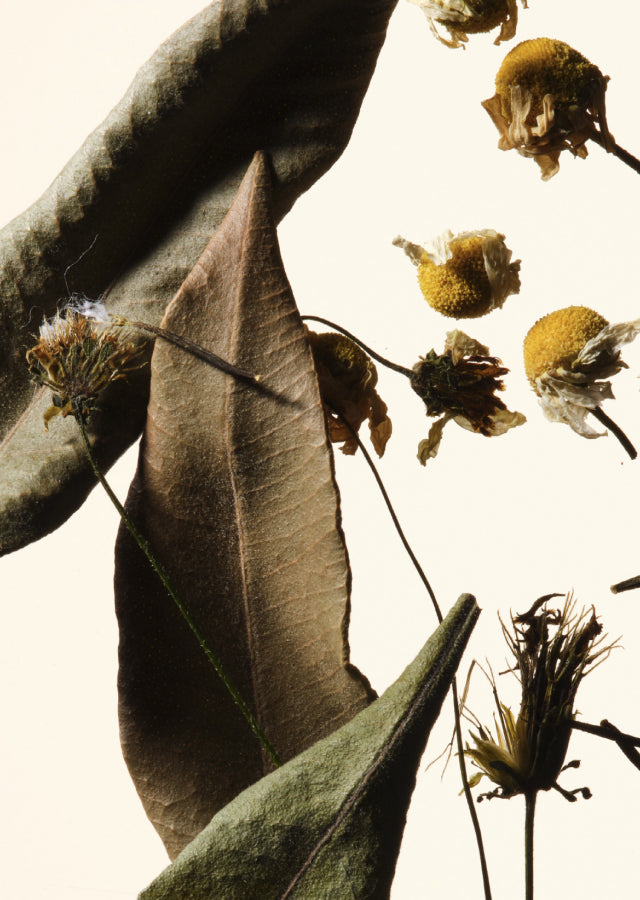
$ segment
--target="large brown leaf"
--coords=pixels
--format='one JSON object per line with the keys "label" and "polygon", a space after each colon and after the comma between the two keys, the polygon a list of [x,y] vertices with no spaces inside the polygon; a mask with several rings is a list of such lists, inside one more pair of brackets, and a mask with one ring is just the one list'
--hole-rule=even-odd
{"label": "large brown leaf", "polygon": [[[28,324],[40,310],[50,316],[66,290],[64,274],[98,235],[95,245],[72,269],[72,287],[93,297],[105,291],[111,311],[158,324],[170,300],[225,215],[255,151],[268,150],[274,169],[274,215],[280,220],[299,195],[333,164],[347,143],[385,35],[388,19],[398,0],[220,0],[207,7],[172,36],[142,68],[124,98],[87,141],[39,201],[0,232],[0,334],[2,342],[0,366],[0,554],[12,551],[56,528],[82,503],[93,483],[72,424],[59,422],[45,435],[41,416],[49,401],[33,395],[23,356],[30,342]],[[109,401],[93,425],[96,453],[106,469],[141,431],[148,394],[148,375],[129,384],[126,402]]]}
{"label": "large brown leaf", "polygon": [[[174,347],[158,341],[153,354],[150,402],[137,473],[126,505],[166,567],[179,592],[282,759],[289,759],[346,722],[373,698],[368,682],[349,664],[347,639],[349,575],[323,415],[312,360],[281,260],[269,201],[269,178],[264,156],[257,154],[229,214],[167,311],[165,326],[221,353],[225,358],[262,376],[262,390],[234,379]],[[147,812],[173,857],[207,824],[215,812],[271,769],[267,758],[162,587],[126,531],[121,530],[117,544],[116,589],[120,634],[120,713],[122,750]]]}

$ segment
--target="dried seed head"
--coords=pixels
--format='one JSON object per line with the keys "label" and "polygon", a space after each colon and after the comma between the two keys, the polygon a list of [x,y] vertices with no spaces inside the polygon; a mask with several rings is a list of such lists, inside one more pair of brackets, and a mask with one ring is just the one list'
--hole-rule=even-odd
{"label": "dried seed head", "polygon": [[559,170],[559,154],[565,149],[582,158],[587,156],[586,141],[597,133],[601,136],[606,149],[613,150],[614,141],[608,130],[605,109],[605,93],[608,80],[596,66],[564,42],[546,38],[539,38],[523,42],[507,53],[495,79],[496,94],[482,103],[500,132],[499,149],[517,149],[522,155],[534,157],[541,169],[543,180],[548,180]]}
{"label": "dried seed head", "polygon": [[588,414],[613,396],[609,379],[627,365],[620,359],[620,349],[623,344],[633,340],[640,331],[640,320],[610,325],[604,317],[587,307],[572,306],[551,313],[536,322],[524,339],[524,361],[526,374],[548,419],[567,424],[584,437],[592,438],[602,435],[585,422]]}
{"label": "dried seed head", "polygon": [[490,229],[461,233],[455,236],[449,231],[445,232],[428,247],[422,247],[398,237],[393,240],[394,245],[402,248],[418,269],[418,282],[423,295],[431,307],[445,316],[455,318],[476,318],[484,315],[496,308],[501,308],[509,295],[519,293],[520,287],[519,269],[520,261],[511,262],[512,253],[505,244],[504,236]]}
{"label": "dried seed head", "polygon": [[[468,41],[468,34],[484,33],[500,26],[500,31],[494,43],[498,44],[513,37],[516,31],[518,14],[516,0],[409,0],[424,10],[432,32],[440,42],[452,48],[461,47]],[[435,26],[440,25],[448,31],[451,39],[445,39]],[[522,0],[523,8],[527,7],[527,0]]]}
{"label": "dried seed head", "polygon": [[609,655],[615,644],[607,644],[594,610],[575,612],[575,603],[569,594],[562,610],[550,610],[546,601],[541,607],[537,601],[528,613],[513,617],[511,630],[502,625],[506,641],[514,658],[513,670],[521,682],[521,707],[517,717],[499,700],[494,681],[493,686],[497,709],[495,736],[474,718],[478,734],[471,733],[473,747],[467,746],[466,752],[481,771],[473,783],[485,775],[499,788],[489,795],[506,797],[556,788],[571,800],[576,798],[558,787],[557,780],[563,768],[572,728],[575,698],[583,678]]}
{"label": "dried seed head", "polygon": [[376,391],[378,376],[374,363],[364,351],[353,341],[341,334],[316,332],[306,329],[307,336],[313,356],[328,425],[330,441],[334,443],[344,442],[341,451],[348,455],[354,454],[358,448],[358,443],[343,419],[356,433],[364,421],[368,420],[372,443],[379,457],[383,455],[392,430],[392,425],[387,413],[387,407]]}
{"label": "dried seed head", "polygon": [[53,390],[53,404],[44,414],[45,428],[55,415],[79,414],[86,418],[96,397],[112,382],[125,377],[127,373],[143,364],[137,361],[144,347],[138,342],[134,342],[126,329],[87,317],[74,307],[69,307],[40,326],[39,341],[25,354],[32,379],[38,384]]}

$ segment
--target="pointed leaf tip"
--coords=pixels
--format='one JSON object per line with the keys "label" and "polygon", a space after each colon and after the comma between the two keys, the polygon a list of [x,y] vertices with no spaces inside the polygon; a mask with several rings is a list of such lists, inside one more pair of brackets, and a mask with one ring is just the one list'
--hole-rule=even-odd
{"label": "pointed leaf tip", "polygon": [[217,896],[226,900],[329,900],[379,900],[388,897],[416,772],[429,735],[479,613],[475,598],[465,593],[404,673],[379,699],[342,728],[245,791],[214,817],[208,826],[140,896],[141,900],[173,900],[187,895],[191,900],[206,900]]}

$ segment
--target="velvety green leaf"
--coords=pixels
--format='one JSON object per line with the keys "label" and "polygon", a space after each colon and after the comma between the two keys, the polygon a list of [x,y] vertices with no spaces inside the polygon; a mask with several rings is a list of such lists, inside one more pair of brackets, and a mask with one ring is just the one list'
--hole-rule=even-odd
{"label": "velvety green leaf", "polygon": [[[128,510],[158,555],[191,612],[282,759],[291,758],[350,719],[373,699],[369,684],[348,661],[347,629],[350,580],[322,408],[311,355],[280,257],[270,199],[270,178],[264,155],[257,155],[226,218],[169,308],[163,325],[205,347],[214,346],[226,359],[263,376],[259,387],[234,379],[173,345],[158,340],[153,354],[149,409],[136,476],[127,502]],[[121,528],[116,553],[116,598],[120,632],[120,718],[123,753],[146,810],[173,857],[210,821],[215,812],[272,767],[195,639],[127,532]]]}
{"label": "velvety green leaf", "polygon": [[[72,424],[58,421],[45,434],[41,414],[50,401],[41,394],[34,399],[24,359],[40,314],[52,315],[59,299],[67,294],[63,273],[71,263],[71,288],[93,297],[105,292],[110,310],[158,324],[166,307],[226,213],[256,149],[268,152],[274,171],[274,214],[279,220],[296,200],[340,155],[349,138],[397,0],[217,0],[175,32],[140,71],[124,98],[91,136],[37,203],[0,232],[0,332],[2,343],[0,365],[0,554],[9,552],[51,531],[82,503],[93,482]],[[148,378],[143,374],[106,405],[93,424],[94,447],[104,469],[108,468],[141,431],[148,394]],[[97,235],[95,245],[79,260]]]}
{"label": "velvety green leaf", "polygon": [[[342,728],[244,792],[213,818],[209,825],[141,895],[142,900],[213,900],[283,900],[288,897],[297,900],[381,900],[388,897],[416,772],[429,735],[479,612],[474,597],[463,594],[411,665],[377,701]],[[420,897],[429,895],[426,883]]]}

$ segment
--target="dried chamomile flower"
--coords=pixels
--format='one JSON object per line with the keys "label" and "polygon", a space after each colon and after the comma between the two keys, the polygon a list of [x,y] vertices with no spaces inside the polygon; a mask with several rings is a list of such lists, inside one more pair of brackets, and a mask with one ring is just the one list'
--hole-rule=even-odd
{"label": "dried chamomile flower", "polygon": [[485,796],[509,798],[518,794],[531,795],[554,788],[569,800],[575,800],[578,792],[589,798],[590,793],[586,787],[569,792],[558,785],[558,777],[564,768],[575,767],[575,763],[565,766],[565,759],[575,716],[574,705],[577,692],[584,677],[609,655],[616,643],[608,643],[593,608],[576,613],[576,604],[569,593],[561,610],[549,609],[548,602],[553,595],[541,598],[525,614],[512,616],[511,630],[501,623],[506,641],[514,658],[513,670],[521,684],[521,705],[517,717],[500,701],[493,679],[492,684],[496,703],[495,738],[490,728],[482,726],[475,716],[471,716],[478,733],[471,733],[473,747],[467,746],[466,753],[481,771],[469,782],[474,786],[485,774],[497,787]]}
{"label": "dried chamomile flower", "polygon": [[111,323],[109,319],[96,314],[89,317],[70,305],[50,320],[45,320],[39,330],[39,341],[25,354],[33,382],[50,388],[53,393],[53,404],[44,414],[45,429],[53,417],[60,414],[65,418],[69,413],[87,418],[92,407],[92,402],[111,383],[122,378],[142,364],[139,359],[144,347],[133,340],[130,332]]}
{"label": "dried chamomile flower", "polygon": [[511,262],[512,251],[506,246],[504,236],[490,229],[464,232],[454,236],[451,231],[446,231],[426,247],[411,243],[399,236],[392,241],[395,246],[401,247],[418,269],[418,283],[425,298],[431,307],[445,316],[456,318],[476,318],[484,315],[496,308],[501,308],[509,295],[520,293],[520,260]]}
{"label": "dried chamomile flower", "polygon": [[552,312],[538,320],[530,330],[524,340],[524,362],[526,374],[548,420],[566,423],[579,434],[587,438],[595,438],[604,435],[587,424],[586,417],[590,413],[609,427],[620,440],[616,428],[600,408],[604,400],[614,398],[609,378],[628,366],[620,359],[620,349],[623,344],[634,340],[640,330],[640,320],[612,325],[598,313],[584,306],[572,306]]}
{"label": "dried chamomile flower", "polygon": [[[469,34],[487,33],[500,25],[500,31],[494,43],[499,44],[514,37],[517,25],[518,11],[516,0],[408,0],[420,7],[426,15],[431,31],[439,41],[451,48],[464,47]],[[450,39],[444,38],[435,25],[440,25],[449,32]],[[527,0],[521,0],[523,8],[527,8]]]}
{"label": "dried chamomile flower", "polygon": [[418,445],[418,458],[423,465],[438,452],[444,427],[451,419],[465,429],[489,436],[498,436],[526,421],[525,415],[509,411],[503,401],[496,396],[495,391],[505,389],[501,377],[509,372],[498,358],[490,357],[488,348],[458,330],[447,334],[443,355],[438,355],[432,350],[414,366],[410,380],[411,386],[425,403],[428,416],[441,416],[431,427],[428,437]]}
{"label": "dried chamomile flower", "polygon": [[547,38],[538,38],[522,42],[507,54],[496,76],[496,94],[482,103],[500,132],[499,148],[503,150],[516,149],[522,155],[534,158],[540,167],[543,180],[548,180],[558,171],[560,153],[565,149],[584,159],[587,155],[586,142],[592,137],[609,152],[614,152],[615,142],[607,127],[605,108],[605,93],[608,80],[596,66],[564,42]]}
{"label": "dried chamomile flower", "polygon": [[344,335],[335,333],[317,333],[307,329],[307,336],[313,356],[329,430],[329,437],[332,443],[344,442],[341,451],[349,456],[355,453],[359,445],[351,430],[357,432],[364,421],[368,420],[372,444],[378,456],[382,457],[392,431],[392,424],[387,414],[387,407],[376,391],[378,376],[375,365],[366,353],[353,341]]}

